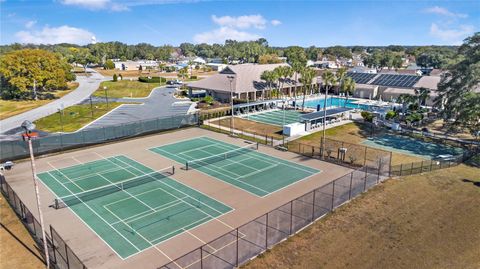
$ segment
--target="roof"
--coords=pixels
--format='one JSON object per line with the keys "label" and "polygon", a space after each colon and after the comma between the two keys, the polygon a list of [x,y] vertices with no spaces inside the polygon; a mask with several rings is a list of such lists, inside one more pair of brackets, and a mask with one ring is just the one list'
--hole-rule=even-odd
{"label": "roof", "polygon": [[356,84],[356,89],[361,90],[373,90],[379,87],[377,86],[379,85],[364,84],[358,83],[360,84]]}
{"label": "roof", "polygon": [[422,76],[418,82],[416,84],[415,82],[414,88],[422,88],[420,87],[427,88],[433,90],[437,90],[437,86],[441,79],[441,77],[437,76]]}
{"label": "roof", "polygon": [[401,88],[388,88],[384,90],[383,93],[398,94],[407,94],[414,95],[415,93],[413,89]]}
{"label": "roof", "polygon": [[[257,91],[267,88],[267,84],[262,80],[260,79],[261,75],[264,71],[270,71],[279,66],[286,66],[285,62],[280,64],[264,64],[266,65],[253,64],[229,65],[219,73],[206,78],[202,80],[190,83],[186,86],[193,88],[198,88],[219,91],[230,92],[230,83],[229,76],[233,76],[232,88],[235,93],[239,93]],[[285,84],[289,84],[289,81]]]}
{"label": "roof", "polygon": [[[319,111],[303,115],[300,116],[300,119],[303,120],[308,121],[320,119],[324,117],[324,113],[325,113],[322,109],[322,111]],[[343,107],[339,107],[337,108],[327,109],[326,112],[326,115],[327,117],[343,113],[347,111],[354,110],[351,108]]]}

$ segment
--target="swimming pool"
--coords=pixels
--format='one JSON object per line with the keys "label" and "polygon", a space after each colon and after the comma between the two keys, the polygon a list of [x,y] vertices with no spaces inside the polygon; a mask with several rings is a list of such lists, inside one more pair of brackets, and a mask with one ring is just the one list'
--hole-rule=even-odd
{"label": "swimming pool", "polygon": [[[353,99],[348,99],[348,103],[345,98],[331,97],[327,99],[327,108],[330,107],[341,107],[356,108],[364,110],[371,110],[372,105],[362,104],[357,103],[357,100]],[[311,108],[317,109],[318,108],[323,109],[325,101],[323,97],[318,99],[314,99],[306,100],[305,102],[305,106]],[[302,100],[297,100],[297,107],[302,105]]]}
{"label": "swimming pool", "polygon": [[464,153],[462,148],[453,147],[437,143],[427,142],[417,139],[409,137],[392,134],[387,133],[379,136],[371,137],[361,143],[367,146],[374,147],[386,150],[423,158],[428,159],[432,159],[440,155],[448,154],[456,156]]}

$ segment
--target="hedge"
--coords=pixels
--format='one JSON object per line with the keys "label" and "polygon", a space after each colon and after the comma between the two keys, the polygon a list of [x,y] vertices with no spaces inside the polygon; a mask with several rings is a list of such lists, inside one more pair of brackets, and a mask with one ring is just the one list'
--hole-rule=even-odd
{"label": "hedge", "polygon": [[141,82],[150,83],[166,83],[167,79],[163,77],[140,77],[137,79]]}

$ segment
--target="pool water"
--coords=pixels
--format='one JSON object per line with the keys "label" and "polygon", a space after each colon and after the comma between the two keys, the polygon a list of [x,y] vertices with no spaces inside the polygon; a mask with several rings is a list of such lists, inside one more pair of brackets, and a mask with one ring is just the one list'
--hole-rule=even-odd
{"label": "pool water", "polygon": [[[348,102],[345,98],[329,97],[331,98],[327,98],[327,108],[330,107],[341,107],[356,108],[364,110],[370,110],[371,105],[362,104],[358,104],[356,99],[348,99]],[[318,105],[320,109],[323,109],[325,101],[322,97],[318,99],[305,100],[305,106],[311,108],[317,109]],[[301,106],[302,104],[302,100],[298,101],[297,99],[297,106]]]}
{"label": "pool water", "polygon": [[391,134],[384,134],[379,136],[371,137],[364,141],[362,144],[373,147],[384,149],[390,151],[410,155],[427,159],[431,159],[443,154],[458,155],[463,153],[463,149],[435,143],[427,142],[417,139],[409,137]]}

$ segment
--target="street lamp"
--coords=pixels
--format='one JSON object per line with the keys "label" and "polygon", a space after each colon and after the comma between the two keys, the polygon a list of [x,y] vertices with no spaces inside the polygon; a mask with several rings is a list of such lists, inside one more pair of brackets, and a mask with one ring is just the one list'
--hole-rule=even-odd
{"label": "street lamp", "polygon": [[233,137],[234,133],[234,121],[233,123],[234,117],[234,111],[233,96],[233,92],[232,83],[235,78],[235,76],[228,75],[227,77],[229,81],[230,87],[230,93],[231,100],[230,98],[231,106],[231,120],[230,124],[231,134]]}
{"label": "street lamp", "polygon": [[323,120],[323,126],[322,131],[323,135],[322,136],[322,140],[321,155],[323,156],[324,151],[325,147],[326,126],[327,111],[327,107],[328,89],[328,84],[327,86],[324,82],[325,93],[324,102],[323,113],[324,111]]}
{"label": "street lamp", "polygon": [[107,86],[104,86],[103,89],[104,89],[106,101],[107,109],[109,108],[108,99],[107,90]]}
{"label": "street lamp", "polygon": [[49,252],[45,232],[40,200],[39,193],[38,183],[36,173],[36,169],[34,157],[33,152],[33,148],[31,140],[35,136],[32,132],[36,126],[31,122],[27,120],[20,125],[25,131],[24,137],[28,142],[30,157],[33,180],[35,191],[37,206],[42,234],[43,244],[45,253],[46,261],[46,268],[50,268]]}

